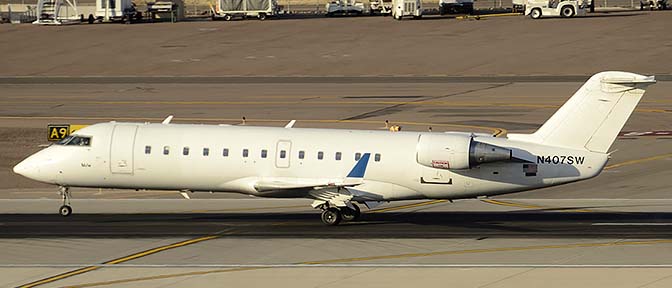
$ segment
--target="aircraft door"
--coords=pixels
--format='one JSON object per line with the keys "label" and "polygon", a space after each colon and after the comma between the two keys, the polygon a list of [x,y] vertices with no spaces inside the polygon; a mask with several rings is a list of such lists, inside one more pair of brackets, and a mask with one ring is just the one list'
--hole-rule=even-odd
{"label": "aircraft door", "polygon": [[110,168],[111,173],[126,174],[133,174],[134,154],[134,145],[137,128],[137,125],[115,125],[112,135],[112,139],[110,149]]}
{"label": "aircraft door", "polygon": [[276,167],[279,168],[288,168],[290,165],[291,146],[291,142],[286,140],[281,140],[277,142],[276,157]]}

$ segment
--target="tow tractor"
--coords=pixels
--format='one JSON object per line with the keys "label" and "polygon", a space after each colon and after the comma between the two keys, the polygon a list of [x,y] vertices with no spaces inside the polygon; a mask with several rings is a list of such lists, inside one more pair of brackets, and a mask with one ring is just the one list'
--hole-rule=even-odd
{"label": "tow tractor", "polygon": [[525,6],[525,15],[529,15],[532,19],[538,19],[544,17],[559,17],[568,18],[576,16],[585,16],[588,9],[589,9],[590,3],[586,1],[566,0],[528,0]]}
{"label": "tow tractor", "polygon": [[369,2],[370,14],[370,15],[374,15],[379,14],[386,16],[384,15],[390,15],[392,12],[392,0],[372,0]]}
{"label": "tow tractor", "polygon": [[365,12],[365,8],[363,3],[355,0],[335,0],[331,1],[325,5],[326,15],[328,17],[335,15],[361,15]]}
{"label": "tow tractor", "polygon": [[643,10],[648,8],[650,10],[655,10],[653,9],[660,10],[667,10],[668,0],[640,0],[640,10]]}

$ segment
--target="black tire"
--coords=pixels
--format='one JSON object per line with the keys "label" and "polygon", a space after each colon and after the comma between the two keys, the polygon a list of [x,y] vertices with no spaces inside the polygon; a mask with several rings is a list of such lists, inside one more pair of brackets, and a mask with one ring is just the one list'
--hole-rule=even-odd
{"label": "black tire", "polygon": [[93,24],[95,21],[95,19],[93,15],[91,14],[89,15],[87,20],[88,24]]}
{"label": "black tire", "polygon": [[325,210],[324,210],[321,215],[321,219],[324,224],[330,226],[335,226],[339,224],[342,219],[341,213],[338,209],[334,208],[329,208]]}
{"label": "black tire", "polygon": [[259,20],[263,21],[265,20],[267,16],[266,13],[259,13],[257,17],[258,17]]}
{"label": "black tire", "polygon": [[574,16],[575,12],[573,7],[568,5],[564,6],[563,6],[561,10],[561,16],[565,18],[569,18]]}
{"label": "black tire", "polygon": [[72,214],[72,208],[68,205],[64,205],[59,208],[59,214],[64,217],[66,217]]}
{"label": "black tire", "polygon": [[537,8],[533,9],[532,10],[530,13],[530,17],[533,19],[537,19],[541,18],[542,14],[541,9]]}
{"label": "black tire", "polygon": [[353,204],[354,209],[347,207],[343,208],[341,211],[341,216],[343,221],[353,221],[358,220],[361,215],[361,213],[360,209],[357,205]]}
{"label": "black tire", "polygon": [[229,14],[225,14],[223,18],[225,21],[230,21],[232,20],[232,16]]}

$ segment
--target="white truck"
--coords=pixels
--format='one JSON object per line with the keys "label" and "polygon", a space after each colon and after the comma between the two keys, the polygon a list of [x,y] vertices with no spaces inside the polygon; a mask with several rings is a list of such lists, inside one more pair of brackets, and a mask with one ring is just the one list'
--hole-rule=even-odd
{"label": "white truck", "polygon": [[132,0],[96,0],[96,9],[94,13],[88,15],[87,22],[91,24],[97,21],[101,22],[106,21],[119,21],[127,23],[134,21],[138,21],[142,20],[142,13],[136,9],[136,7]]}
{"label": "white truck", "polygon": [[525,6],[525,15],[529,15],[532,19],[538,19],[544,17],[562,17],[567,18],[577,16],[584,16],[589,8],[590,3],[586,1],[568,0],[528,0]]}
{"label": "white truck", "polygon": [[422,14],[423,10],[421,0],[393,0],[393,4],[392,15],[394,19],[401,20],[405,17],[413,17],[413,19],[418,19],[422,18]]}
{"label": "white truck", "polygon": [[390,15],[392,12],[392,0],[373,0],[369,1],[369,9],[370,15],[374,15],[378,14],[385,15]]}
{"label": "white truck", "polygon": [[439,0],[439,11],[440,15],[453,14],[473,14],[474,0]]}
{"label": "white truck", "polygon": [[362,2],[358,2],[354,0],[334,0],[326,4],[325,8],[326,12],[326,16],[329,17],[335,15],[359,15],[363,14],[366,10],[364,5]]}
{"label": "white truck", "polygon": [[260,20],[264,20],[270,16],[275,16],[279,14],[279,7],[276,0],[218,0],[215,7],[211,6],[212,18],[213,20],[222,19],[229,21],[235,17],[245,19],[248,17],[255,17]]}

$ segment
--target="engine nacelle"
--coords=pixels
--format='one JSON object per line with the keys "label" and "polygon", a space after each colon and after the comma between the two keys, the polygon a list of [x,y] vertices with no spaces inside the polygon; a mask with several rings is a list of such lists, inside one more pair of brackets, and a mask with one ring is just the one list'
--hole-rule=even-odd
{"label": "engine nacelle", "polygon": [[513,152],[509,149],[477,141],[473,137],[462,135],[422,134],[419,140],[417,148],[417,162],[422,165],[429,167],[440,169],[460,170],[473,168],[481,164],[494,162],[511,160]]}

